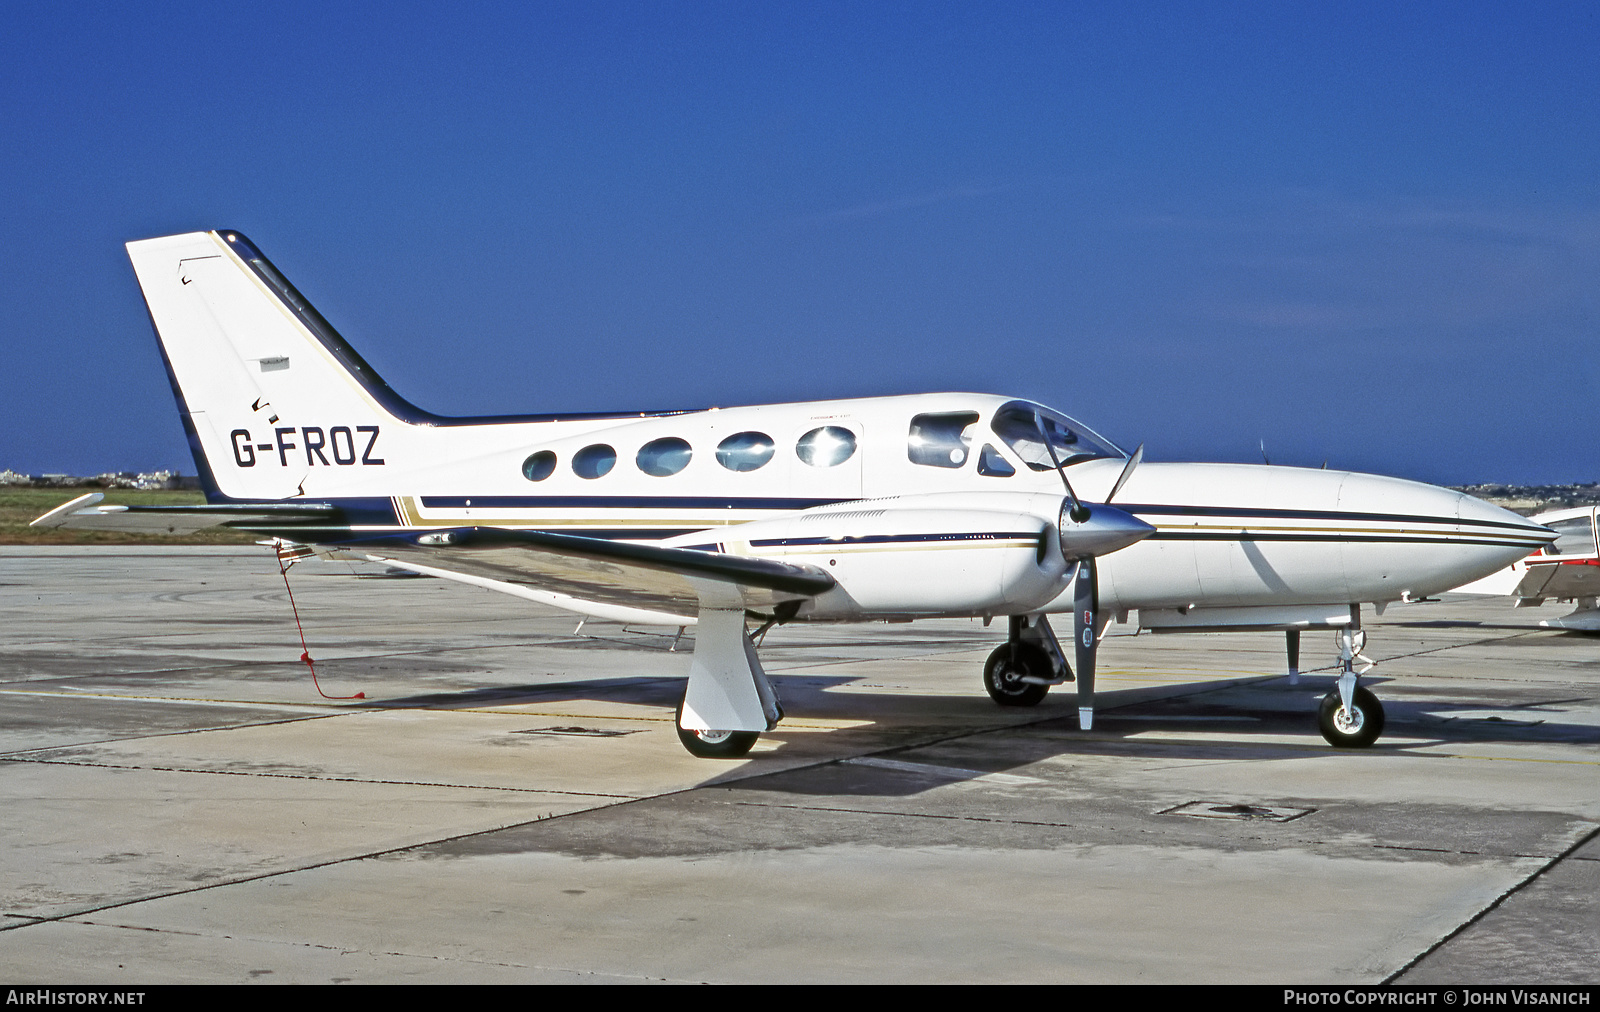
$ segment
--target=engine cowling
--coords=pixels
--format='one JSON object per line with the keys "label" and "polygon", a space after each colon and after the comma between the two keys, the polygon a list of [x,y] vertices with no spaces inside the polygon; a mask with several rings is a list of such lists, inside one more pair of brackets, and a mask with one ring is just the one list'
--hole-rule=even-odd
{"label": "engine cowling", "polygon": [[[799,616],[816,620],[1014,614],[1036,610],[1059,595],[1074,567],[1062,554],[1058,529],[1059,497],[1034,495],[981,498],[966,494],[934,495],[852,503],[731,527],[719,533],[717,543],[724,552],[816,566],[835,578],[838,587],[802,604]],[[705,532],[678,540],[704,542]]]}

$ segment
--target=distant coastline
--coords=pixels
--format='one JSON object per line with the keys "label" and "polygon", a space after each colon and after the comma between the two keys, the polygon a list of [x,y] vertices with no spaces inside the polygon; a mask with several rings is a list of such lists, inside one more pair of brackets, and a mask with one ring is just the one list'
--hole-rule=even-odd
{"label": "distant coastline", "polygon": [[1457,490],[1523,515],[1532,515],[1557,509],[1600,504],[1600,482],[1525,486],[1488,483],[1453,487]]}

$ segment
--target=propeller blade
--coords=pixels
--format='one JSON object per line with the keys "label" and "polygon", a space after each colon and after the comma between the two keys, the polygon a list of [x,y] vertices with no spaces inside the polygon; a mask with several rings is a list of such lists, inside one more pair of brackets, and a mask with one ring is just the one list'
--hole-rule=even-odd
{"label": "propeller blade", "polygon": [[1081,524],[1088,520],[1090,514],[1077,497],[1066,475],[1065,470],[1056,453],[1041,415],[1036,410],[1033,415],[1035,424],[1054,467],[1063,482],[1067,497],[1070,502],[1070,516],[1076,522]]}
{"label": "propeller blade", "polygon": [[1095,661],[1098,645],[1096,614],[1098,607],[1098,586],[1096,564],[1093,556],[1080,561],[1074,585],[1074,626],[1076,685],[1081,730],[1092,730],[1094,708]]}
{"label": "propeller blade", "polygon": [[1119,477],[1104,501],[1109,504],[1124,485],[1141,461],[1145,443],[1140,443],[1125,465]]}

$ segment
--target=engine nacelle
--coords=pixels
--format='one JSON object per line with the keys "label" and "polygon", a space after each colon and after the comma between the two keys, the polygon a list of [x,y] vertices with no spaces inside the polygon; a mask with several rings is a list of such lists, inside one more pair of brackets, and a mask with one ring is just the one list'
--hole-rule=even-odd
{"label": "engine nacelle", "polygon": [[[1074,567],[1063,559],[1056,525],[1059,496],[1007,496],[992,509],[971,507],[974,496],[936,494],[848,504],[730,527],[717,537],[720,551],[814,566],[834,576],[838,587],[802,604],[798,616],[815,620],[1011,614],[1034,611],[1059,595]],[[709,531],[676,539],[685,545],[704,544]]]}

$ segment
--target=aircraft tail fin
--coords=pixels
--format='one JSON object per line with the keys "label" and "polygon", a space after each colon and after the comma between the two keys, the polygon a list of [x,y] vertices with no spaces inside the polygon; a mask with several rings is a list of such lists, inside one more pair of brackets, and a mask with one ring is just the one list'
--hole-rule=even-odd
{"label": "aircraft tail fin", "polygon": [[130,242],[126,245],[154,325],[203,485],[212,500],[269,500],[320,494],[383,494],[386,433],[436,420],[399,397],[252,244],[237,231],[219,230]]}

